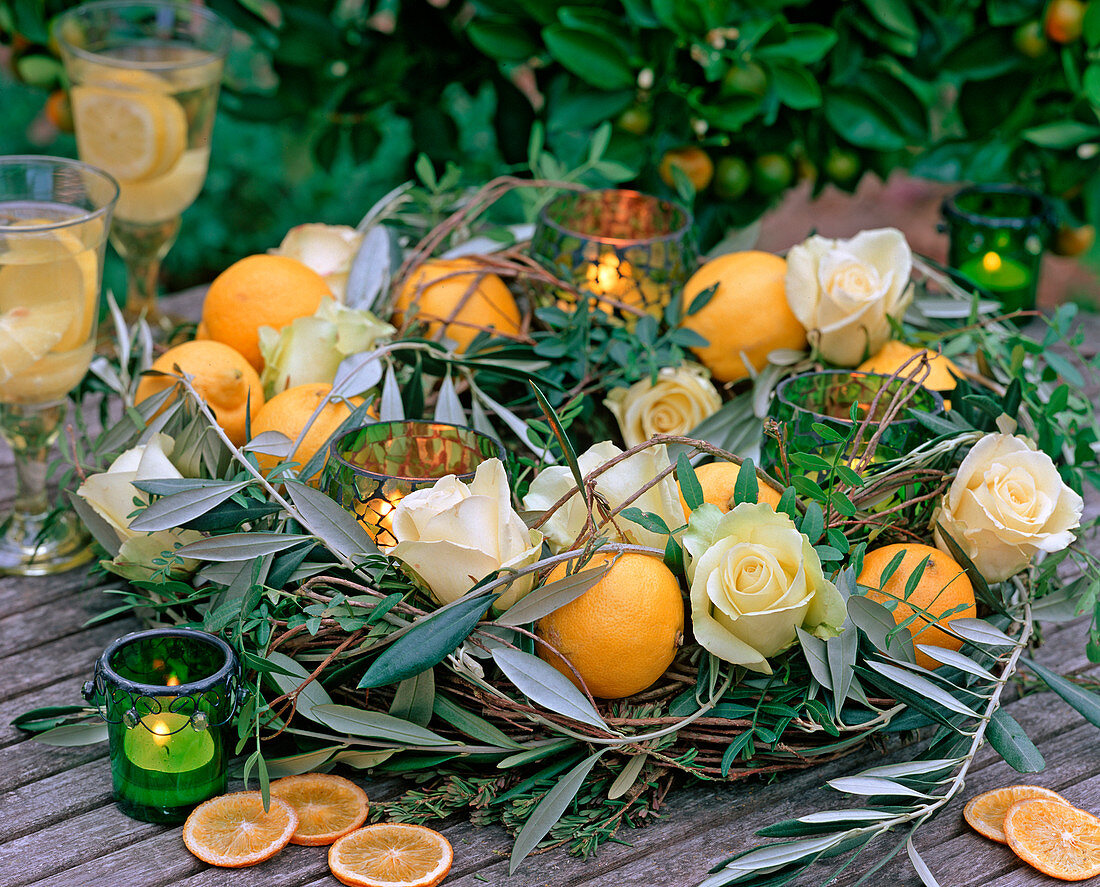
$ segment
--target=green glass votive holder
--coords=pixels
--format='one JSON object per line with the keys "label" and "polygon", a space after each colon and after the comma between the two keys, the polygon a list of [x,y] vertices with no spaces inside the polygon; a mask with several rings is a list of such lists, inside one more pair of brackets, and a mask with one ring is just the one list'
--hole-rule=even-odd
{"label": "green glass votive holder", "polygon": [[[943,411],[943,399],[939,394],[905,378],[855,371],[838,370],[802,374],[786,378],[776,388],[769,414],[782,428],[787,451],[814,454],[831,462],[840,450],[843,464],[851,465],[862,458],[873,436],[881,430],[871,461],[882,462],[897,458],[933,436],[913,415],[915,409],[935,414]],[[761,452],[762,468],[775,476],[781,461],[781,446],[774,437],[765,434]],[[852,433],[873,407],[868,426],[860,440]],[[814,425],[826,426],[844,437],[840,442],[822,434]],[[891,406],[906,397],[898,411],[891,416]],[[851,415],[853,404],[857,409],[857,421],[853,422]]]}
{"label": "green glass votive holder", "polygon": [[[624,320],[629,328],[645,313],[660,320],[674,293],[680,290],[696,266],[697,254],[691,213],[677,203],[632,190],[606,189],[563,193],[546,205],[540,214],[530,247],[530,255],[555,277],[572,285],[578,293],[591,297],[601,309]],[[558,303],[567,305],[569,293],[557,293]]]}
{"label": "green glass votive holder", "polygon": [[383,549],[394,546],[397,541],[392,532],[392,513],[402,498],[416,490],[432,486],[442,477],[454,474],[461,482],[471,482],[479,464],[491,458],[505,459],[504,447],[494,438],[466,426],[423,421],[393,421],[375,423],[347,432],[332,442],[323,477],[323,491],[357,517],[371,538]]}
{"label": "green glass votive holder", "polygon": [[96,661],[92,680],[84,684],[84,697],[98,708],[107,725],[115,804],[128,816],[145,821],[165,823],[182,822],[197,804],[226,791],[228,755],[223,728],[234,716],[244,696],[239,658],[224,640],[198,630],[172,628],[136,632],[115,640]]}
{"label": "green glass votive holder", "polygon": [[1055,219],[1051,203],[1042,195],[1030,189],[1011,185],[975,185],[963,189],[943,202],[942,213],[949,238],[948,263],[991,298],[1000,302],[1006,312],[1034,309],[1042,255],[1055,228]]}

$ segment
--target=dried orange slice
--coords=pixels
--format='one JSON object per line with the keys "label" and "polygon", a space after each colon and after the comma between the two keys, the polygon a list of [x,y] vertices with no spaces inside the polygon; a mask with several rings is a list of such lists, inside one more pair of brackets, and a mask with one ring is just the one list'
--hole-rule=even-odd
{"label": "dried orange slice", "polygon": [[366,820],[369,808],[367,795],[359,786],[345,778],[331,774],[312,773],[285,777],[274,781],[270,785],[271,795],[286,801],[294,808],[299,820],[298,827],[289,841],[294,844],[314,846],[330,844],[342,836],[361,826]]}
{"label": "dried orange slice", "polygon": [[276,797],[271,797],[269,810],[264,812],[261,792],[247,791],[218,796],[199,805],[188,817],[183,828],[183,839],[188,850],[204,862],[221,867],[241,867],[253,865],[268,859],[286,846],[298,825],[298,818],[290,804]]}
{"label": "dried orange slice", "polygon": [[1007,843],[1003,826],[1005,815],[1010,807],[1024,799],[1041,798],[1059,801],[1068,804],[1060,795],[1043,787],[1031,785],[1016,785],[989,791],[974,797],[964,807],[963,814],[966,821],[973,829],[988,838],[1001,843]]}
{"label": "dried orange slice", "polygon": [[1023,860],[1040,871],[1053,877],[1069,881],[1085,880],[1100,874],[1100,820],[1091,814],[1057,800],[1047,799],[1026,799],[1009,808],[1004,821],[1004,829],[1009,847]]}
{"label": "dried orange slice", "polygon": [[453,859],[452,847],[443,835],[426,827],[408,824],[375,824],[354,831],[340,838],[330,847],[328,859],[330,869],[335,877],[343,883],[352,887],[433,887],[441,882],[450,870]]}

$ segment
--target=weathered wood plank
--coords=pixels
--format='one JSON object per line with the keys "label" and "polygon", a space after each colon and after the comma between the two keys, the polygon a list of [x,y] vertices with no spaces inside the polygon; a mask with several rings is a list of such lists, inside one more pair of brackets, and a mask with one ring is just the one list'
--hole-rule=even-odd
{"label": "weathered wood plank", "polygon": [[78,865],[93,855],[105,854],[130,844],[143,837],[165,831],[163,826],[136,821],[120,813],[114,806],[110,805],[68,818],[55,825],[0,845],[0,887],[18,887],[52,875]]}
{"label": "weathered wood plank", "polygon": [[0,798],[4,793],[20,787],[36,783],[77,766],[95,761],[101,761],[104,767],[108,766],[106,758],[108,751],[106,743],[65,748],[48,746],[28,739],[0,750]]}
{"label": "weathered wood plank", "polygon": [[90,677],[93,663],[111,641],[122,634],[140,628],[140,623],[134,618],[94,626],[72,635],[0,659],[0,673],[6,676],[0,684],[0,702],[58,682],[79,678],[74,685],[78,697],[81,683],[85,678]]}
{"label": "weathered wood plank", "polygon": [[[110,595],[94,590],[83,590],[44,603],[17,609],[0,619],[0,658],[21,654],[52,641],[76,635],[83,631],[88,620],[116,606],[118,602]],[[124,617],[114,617],[106,623],[121,622]]]}

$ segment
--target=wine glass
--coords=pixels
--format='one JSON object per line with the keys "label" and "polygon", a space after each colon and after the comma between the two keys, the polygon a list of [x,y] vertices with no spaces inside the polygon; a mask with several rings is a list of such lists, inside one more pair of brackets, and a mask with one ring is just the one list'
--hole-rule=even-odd
{"label": "wine glass", "polygon": [[155,327],[169,328],[156,303],[159,266],[179,233],[181,213],[197,198],[206,177],[219,86],[231,35],[230,26],[208,9],[190,4],[136,0],[107,0],[78,6],[59,17],[56,32],[69,81],[79,157],[115,176],[121,189],[110,240],[126,263],[128,280],[124,314],[131,321],[142,315]]}
{"label": "wine glass", "polygon": [[37,575],[58,572],[89,559],[92,554],[84,528],[71,510],[50,511],[45,485],[48,450],[55,440],[66,408],[66,395],[82,380],[92,359],[99,308],[98,301],[107,233],[120,188],[111,176],[79,161],[37,156],[0,156],[0,434],[10,445],[14,455],[16,482],[13,512],[0,528],[0,574]]}

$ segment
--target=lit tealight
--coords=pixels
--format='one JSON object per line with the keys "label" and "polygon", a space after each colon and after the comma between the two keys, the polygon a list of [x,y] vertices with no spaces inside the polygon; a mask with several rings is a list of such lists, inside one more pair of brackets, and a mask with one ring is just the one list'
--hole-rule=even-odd
{"label": "lit tealight", "polygon": [[1000,270],[1002,265],[1002,259],[998,253],[991,251],[985,254],[982,259],[982,267],[988,272],[996,272]]}
{"label": "lit tealight", "polygon": [[154,722],[151,728],[154,742],[159,746],[164,746],[168,741],[171,734],[170,727],[163,721],[159,720]]}
{"label": "lit tealight", "polygon": [[180,680],[175,674],[171,674],[166,680],[166,686],[172,687],[180,685]]}

